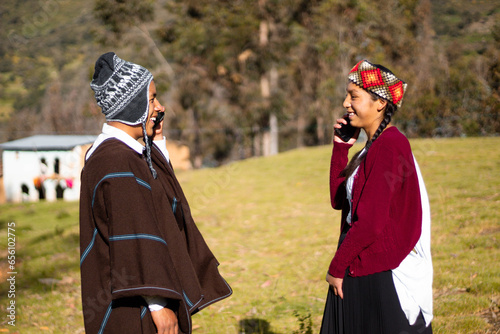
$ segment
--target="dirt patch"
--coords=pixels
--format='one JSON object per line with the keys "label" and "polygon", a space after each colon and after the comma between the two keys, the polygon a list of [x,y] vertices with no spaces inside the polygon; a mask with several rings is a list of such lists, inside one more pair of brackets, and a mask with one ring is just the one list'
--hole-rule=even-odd
{"label": "dirt patch", "polygon": [[500,227],[492,227],[490,228],[486,228],[481,230],[479,234],[482,235],[492,235],[498,233],[500,233]]}
{"label": "dirt patch", "polygon": [[491,300],[491,307],[481,312],[481,316],[486,319],[488,323],[492,325],[492,333],[500,333],[500,295],[498,296],[494,296]]}
{"label": "dirt patch", "polygon": [[3,262],[0,262],[0,282],[5,282],[9,275],[6,273],[10,272],[9,267],[8,269],[8,264],[9,263],[1,261]]}
{"label": "dirt patch", "polygon": [[0,177],[0,204],[2,204],[6,203],[5,191],[4,186],[3,177]]}

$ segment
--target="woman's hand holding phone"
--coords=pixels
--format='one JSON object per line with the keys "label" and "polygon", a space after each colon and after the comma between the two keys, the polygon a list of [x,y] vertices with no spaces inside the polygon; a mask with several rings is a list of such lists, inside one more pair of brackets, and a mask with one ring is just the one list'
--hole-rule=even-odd
{"label": "woman's hand holding phone", "polygon": [[337,142],[352,144],[354,144],[358,138],[360,129],[350,125],[349,119],[347,115],[342,118],[337,120],[337,124],[334,125],[335,134],[334,139]]}

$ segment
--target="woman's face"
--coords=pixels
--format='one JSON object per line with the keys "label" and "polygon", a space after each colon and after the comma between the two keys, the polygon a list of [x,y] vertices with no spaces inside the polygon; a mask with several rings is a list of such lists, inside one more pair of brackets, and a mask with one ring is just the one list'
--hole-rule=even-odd
{"label": "woman's face", "polygon": [[384,116],[383,110],[387,103],[385,100],[379,99],[374,99],[372,95],[365,90],[351,82],[347,87],[347,94],[343,104],[349,116],[350,123],[355,127],[362,128],[369,134],[373,134],[380,124]]}

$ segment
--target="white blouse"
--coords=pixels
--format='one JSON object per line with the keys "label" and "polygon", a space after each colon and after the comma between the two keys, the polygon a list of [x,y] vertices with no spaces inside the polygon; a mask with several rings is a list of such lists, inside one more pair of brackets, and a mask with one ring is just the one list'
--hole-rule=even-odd
{"label": "white blouse", "polygon": [[431,220],[429,200],[425,185],[417,162],[414,156],[414,161],[419,183],[422,209],[422,229],[420,238],[415,247],[396,269],[392,270],[394,284],[397,292],[402,309],[411,325],[415,324],[417,317],[421,311],[427,327],[433,318],[433,304],[432,293],[433,271],[430,241]]}
{"label": "white blouse", "polygon": [[[415,247],[396,269],[392,270],[394,284],[402,309],[411,325],[414,325],[421,311],[427,327],[433,318],[433,305],[432,292],[433,272],[430,242],[430,227],[431,221],[429,200],[425,185],[416,159],[413,156],[418,179],[422,209],[422,228],[421,235]],[[358,173],[359,165],[351,176],[346,181],[346,186],[347,198],[350,206],[350,210],[345,220],[350,226],[352,222],[352,194],[355,175]]]}
{"label": "white blouse", "polygon": [[359,166],[358,166],[353,173],[347,180],[346,183],[346,187],[347,199],[350,207],[349,212],[346,218],[346,222],[350,225],[351,225],[352,219],[352,195],[353,187],[355,176],[359,170]]}
{"label": "white blouse", "polygon": [[[355,177],[358,172],[359,168],[359,165],[347,179],[346,182],[346,189],[347,199],[350,207],[349,212],[346,218],[346,222],[350,225],[351,225],[352,219],[352,194],[354,182]],[[365,149],[364,147],[360,154],[361,155]]]}

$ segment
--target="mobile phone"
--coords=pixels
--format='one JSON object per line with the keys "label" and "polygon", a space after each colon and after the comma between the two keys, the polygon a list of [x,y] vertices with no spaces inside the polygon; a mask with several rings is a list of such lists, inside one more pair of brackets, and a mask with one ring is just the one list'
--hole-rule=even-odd
{"label": "mobile phone", "polygon": [[159,112],[157,115],[155,122],[154,127],[158,126],[161,121],[163,120],[165,113],[166,112]]}
{"label": "mobile phone", "polygon": [[347,121],[347,124],[341,124],[341,129],[335,128],[336,135],[337,134],[344,142],[348,142],[356,132],[357,128],[352,126],[350,123],[349,117],[347,116],[342,117]]}

